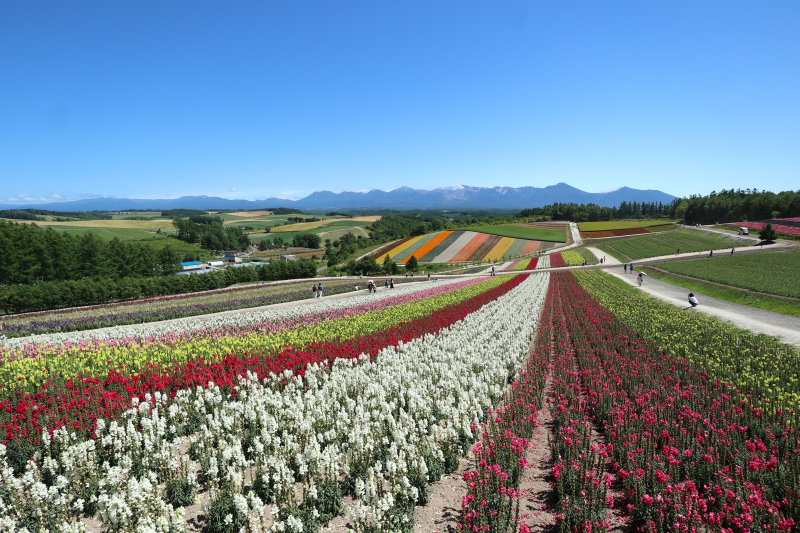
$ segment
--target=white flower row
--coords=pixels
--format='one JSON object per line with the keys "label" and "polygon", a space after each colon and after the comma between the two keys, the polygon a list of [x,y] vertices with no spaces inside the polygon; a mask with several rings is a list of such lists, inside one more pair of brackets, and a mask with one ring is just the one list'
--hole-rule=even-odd
{"label": "white flower row", "polygon": [[[441,280],[435,284],[423,282],[397,285],[395,289],[386,289],[381,286],[376,293],[370,294],[365,291],[355,296],[329,300],[324,299],[311,303],[292,306],[272,307],[261,310],[250,310],[239,312],[230,312],[209,316],[201,316],[149,324],[120,326],[93,330],[46,334],[0,340],[0,347],[15,349],[21,348],[26,345],[59,345],[65,343],[78,343],[84,341],[132,338],[136,339],[195,330],[235,327],[242,327],[265,322],[278,322],[295,316],[354,306],[382,299],[399,296],[433,288],[439,286],[463,282],[463,278]],[[362,284],[366,287],[366,279]]]}
{"label": "white flower row", "polygon": [[[196,487],[199,474],[214,504],[230,494],[235,508],[224,517],[230,528],[243,519],[249,531],[302,531],[301,510],[313,506],[319,497],[317,487],[346,480],[354,481],[357,502],[349,511],[357,531],[393,531],[409,518],[428,473],[425,457],[441,457],[459,447],[459,439],[476,437],[471,427],[500,398],[507,383],[525,360],[548,288],[549,274],[536,274],[508,293],[437,334],[382,350],[372,363],[365,355],[359,361],[339,360],[329,369],[309,368],[303,378],[286,373],[264,380],[244,379],[231,399],[217,387],[180,392],[173,400],[158,393],[125,412],[119,420],[97,423],[97,440],[81,442],[66,430],[58,431],[21,477],[14,477],[6,462],[6,448],[0,445],[0,523],[17,531],[33,508],[73,531],[82,530],[75,514],[88,503],[94,504],[105,531],[168,533],[186,530],[182,508],[174,509],[168,502],[164,483],[183,478]],[[268,513],[257,492],[244,489],[261,479],[271,485],[273,504]],[[295,482],[303,481],[303,502],[296,499]],[[196,432],[181,438],[181,429],[191,426]],[[86,495],[86,487],[97,487],[98,494]]]}
{"label": "white flower row", "polygon": [[539,269],[545,269],[550,268],[550,255],[543,255],[539,257],[536,268]]}

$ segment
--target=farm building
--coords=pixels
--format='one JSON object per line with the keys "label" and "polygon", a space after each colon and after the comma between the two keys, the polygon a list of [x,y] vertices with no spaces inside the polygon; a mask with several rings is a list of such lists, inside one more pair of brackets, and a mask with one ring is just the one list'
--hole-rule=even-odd
{"label": "farm building", "polygon": [[180,263],[180,267],[181,271],[187,271],[201,269],[202,267],[201,263],[198,261],[191,261],[187,262],[182,262]]}
{"label": "farm building", "polygon": [[200,274],[204,274],[215,270],[209,267],[205,267],[199,266],[201,267],[187,270],[183,270],[177,273],[177,275],[185,275]]}
{"label": "farm building", "polygon": [[223,266],[224,262],[222,261],[210,261],[209,264],[210,267],[216,267]]}
{"label": "farm building", "polygon": [[280,258],[283,261],[294,261],[296,260],[296,256],[294,255],[281,255]]}

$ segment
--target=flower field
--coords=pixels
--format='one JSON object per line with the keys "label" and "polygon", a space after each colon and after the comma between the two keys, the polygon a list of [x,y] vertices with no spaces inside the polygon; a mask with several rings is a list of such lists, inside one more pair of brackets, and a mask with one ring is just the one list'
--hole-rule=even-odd
{"label": "flower field", "polygon": [[694,230],[680,230],[669,232],[632,237],[618,240],[598,245],[597,248],[623,262],[664,255],[674,255],[679,248],[682,253],[705,251],[735,246],[740,247],[751,246],[755,243],[749,239],[741,239],[731,236]]}
{"label": "flower field", "polygon": [[[523,371],[510,386],[502,403],[481,426],[481,440],[474,448],[476,468],[464,474],[468,487],[462,502],[461,529],[475,531],[531,531],[530,517],[524,513],[530,496],[518,488],[530,466],[526,454],[541,412],[552,412],[552,425],[540,441],[549,443],[553,501],[551,523],[559,532],[624,530],[641,531],[794,531],[800,518],[800,498],[797,474],[800,468],[800,437],[781,409],[771,402],[755,399],[686,358],[701,361],[710,354],[692,345],[672,355],[648,338],[627,327],[633,317],[640,317],[639,324],[653,323],[654,312],[634,304],[635,310],[620,319],[585,290],[584,286],[618,308],[623,302],[605,295],[616,292],[595,272],[553,274],[536,339]],[[736,354],[746,361],[749,350],[743,349]]]}
{"label": "flower field", "polygon": [[[202,494],[207,495],[206,528],[210,531],[267,531],[312,531],[342,511],[342,493],[354,496],[348,515],[359,531],[411,530],[414,505],[429,499],[428,481],[453,469],[483,412],[500,399],[504,385],[524,361],[550,278],[544,275],[496,278],[404,287],[367,298],[354,296],[349,307],[314,303],[302,310],[306,314],[261,324],[253,338],[269,328],[277,332],[263,337],[259,352],[239,350],[243,345],[229,339],[210,350],[219,354],[192,358],[185,363],[151,364],[153,350],[141,359],[149,363],[133,373],[116,365],[63,380],[53,379],[28,396],[19,386],[6,402],[5,446],[1,446],[0,519],[6,527],[83,531],[82,516],[94,516],[106,531],[185,531],[184,508]],[[100,347],[90,342],[82,346],[84,353]],[[307,316],[312,306],[319,306],[318,315]],[[271,337],[285,333],[285,339],[272,342]]]}
{"label": "flower field", "polygon": [[582,222],[578,224],[580,232],[591,232],[608,231],[645,228],[661,226],[671,222],[663,220],[620,220],[616,221]]}
{"label": "flower field", "polygon": [[[256,285],[212,291],[150,298],[103,305],[16,315],[4,318],[3,334],[8,337],[20,337],[55,332],[66,332],[165,320],[261,306],[290,301],[311,298],[310,281],[270,285]],[[353,291],[358,281],[324,280],[324,295],[330,295]],[[398,276],[394,284],[404,283],[410,280]]]}
{"label": "flower field", "polygon": [[537,252],[542,241],[522,238],[507,237],[463,230],[438,232],[406,239],[388,245],[373,253],[372,257],[381,262],[387,255],[395,262],[403,264],[413,255],[420,262],[444,263],[451,262],[491,261],[531,254]]}
{"label": "flower field", "polygon": [[796,298],[800,298],[800,276],[786,275],[791,272],[800,272],[800,251],[790,251],[783,253],[775,253],[752,255],[724,255],[711,262],[702,259],[658,264],[659,268],[679,274],[754,291]]}
{"label": "flower field", "polygon": [[[772,226],[776,232],[794,236],[800,236],[800,227],[777,223],[773,223]],[[740,227],[746,227],[746,228],[759,230],[766,226],[766,223],[758,222],[740,222],[736,223],[732,223],[729,225]],[[794,222],[794,219],[788,219],[789,222]]]}
{"label": "flower field", "polygon": [[[557,531],[714,531],[718,532],[795,531],[800,518],[799,353],[788,347],[655,300],[598,271],[523,274],[403,285],[391,290],[292,307],[95,331],[61,332],[37,337],[36,345],[10,338],[0,353],[0,421],[5,439],[0,447],[0,524],[4,530],[138,532],[316,532],[338,516],[346,516],[351,529],[366,533],[415,531],[415,507],[432,504],[437,482],[470,460],[463,476],[462,512],[456,519],[462,530],[523,533],[547,523]],[[525,487],[539,467],[530,462],[533,450],[544,450],[550,505],[543,516],[528,514],[532,494]],[[509,272],[572,261],[570,251],[500,265]]]}

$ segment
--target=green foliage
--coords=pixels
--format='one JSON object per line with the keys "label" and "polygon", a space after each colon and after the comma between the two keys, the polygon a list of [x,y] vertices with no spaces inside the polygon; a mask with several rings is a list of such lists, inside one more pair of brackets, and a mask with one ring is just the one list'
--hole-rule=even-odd
{"label": "green foliage", "polygon": [[[688,207],[686,214],[686,222],[690,224],[698,223],[707,224],[742,221],[746,220],[755,221],[800,216],[800,191],[787,191],[776,193],[765,191],[733,189],[710,193],[705,196],[693,196],[687,199]],[[780,216],[773,216],[776,211]]]}
{"label": "green foliage", "polygon": [[567,229],[565,225],[565,230],[553,230],[512,225],[483,225],[479,226],[472,226],[461,228],[466,231],[471,231],[506,237],[533,240],[557,242],[566,242],[567,238],[566,233]]}
{"label": "green foliage", "polygon": [[175,508],[188,506],[194,503],[195,497],[195,488],[187,478],[178,478],[167,483],[165,492],[166,502]]}
{"label": "green foliage", "polygon": [[416,272],[418,267],[418,263],[417,258],[413,255],[406,261],[405,266],[406,270],[409,271]]}
{"label": "green foliage", "polygon": [[670,218],[675,218],[675,210],[681,200],[676,198],[670,204],[656,203],[623,202],[617,207],[602,207],[594,204],[556,203],[539,208],[525,209],[518,213],[515,218],[522,218],[539,217],[549,220],[568,220],[576,222],[607,221],[625,219]]}
{"label": "green foliage", "polygon": [[268,264],[246,268],[236,268],[185,276],[168,276],[149,278],[91,279],[48,282],[31,285],[11,285],[0,292],[0,310],[16,313],[75,306],[102,304],[117,301],[224,288],[239,283],[316,277],[317,264],[311,260],[301,259],[297,261],[273,261]]}
{"label": "green foliage", "polygon": [[206,526],[208,533],[237,533],[247,525],[248,517],[240,515],[235,505],[232,493],[228,490],[223,490],[218,493],[217,498],[212,501],[207,516]]}
{"label": "green foliage", "polygon": [[319,522],[326,523],[342,513],[343,508],[342,497],[342,491],[340,485],[334,481],[325,481],[317,486],[317,493],[316,508],[319,513]]}
{"label": "green foliage", "polygon": [[789,297],[800,298],[800,276],[786,274],[800,272],[800,250],[781,253],[769,253],[725,255],[708,260],[708,258],[684,261],[661,263],[658,267],[674,273],[750,290]]}
{"label": "green foliage", "polygon": [[[250,245],[250,240],[240,229],[233,227],[224,227],[222,217],[202,216],[194,216],[189,219],[173,219],[173,225],[177,230],[179,239],[189,243],[199,243],[206,249],[219,251],[232,249],[239,250],[246,250]],[[200,223],[196,223],[192,219],[200,221]]]}
{"label": "green foliage", "polygon": [[292,242],[293,247],[316,249],[320,247],[321,242],[321,238],[319,235],[311,233],[307,233],[301,234],[295,236]]}
{"label": "green foliage", "polygon": [[209,215],[206,211],[202,210],[190,209],[174,209],[170,210],[165,210],[161,212],[161,216],[167,218],[175,219],[176,218],[185,218],[193,216],[198,216]]}
{"label": "green foliage", "polygon": [[759,239],[762,241],[771,242],[777,240],[777,235],[771,223],[767,223],[759,232]]}
{"label": "green foliage", "polygon": [[598,245],[599,249],[622,261],[634,260],[665,255],[674,255],[679,248],[681,253],[704,251],[729,247],[742,247],[751,246],[753,242],[747,239],[741,239],[731,236],[694,230],[687,229],[683,230],[623,238],[606,243]]}

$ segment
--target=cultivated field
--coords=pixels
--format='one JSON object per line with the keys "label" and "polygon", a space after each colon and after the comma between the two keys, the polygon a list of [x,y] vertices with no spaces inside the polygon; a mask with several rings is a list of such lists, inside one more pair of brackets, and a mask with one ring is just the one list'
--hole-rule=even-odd
{"label": "cultivated field", "polygon": [[476,226],[465,228],[463,230],[477,232],[504,237],[533,240],[558,242],[560,243],[567,242],[568,238],[567,233],[569,228],[564,224],[545,226],[540,223],[534,225],[511,224]]}
{"label": "cultivated field", "polygon": [[494,260],[531,254],[537,251],[541,242],[524,239],[517,239],[463,230],[438,232],[402,240],[381,248],[370,255],[380,262],[388,255],[393,261],[403,264],[413,255],[419,262],[434,263],[460,262]]}
{"label": "cultivated field", "polygon": [[643,228],[670,224],[674,224],[674,222],[661,219],[659,220],[648,220],[634,221],[630,220],[612,221],[588,222],[582,222],[578,224],[580,232],[589,232],[614,230],[636,228]]}
{"label": "cultivated field", "polygon": [[657,267],[674,273],[759,292],[789,297],[800,298],[800,251],[789,251],[791,252],[748,255],[725,255],[711,259],[702,259],[661,263]]}
{"label": "cultivated field", "polygon": [[664,255],[674,255],[679,249],[681,253],[695,252],[732,247],[744,247],[753,245],[753,241],[720,234],[701,232],[687,229],[620,239],[598,245],[597,248],[623,262]]}
{"label": "cultivated field", "polygon": [[[547,261],[557,267],[570,252],[507,264],[510,275],[411,283],[345,298],[255,311],[98,330],[54,333],[29,341],[0,340],[0,422],[4,431],[0,516],[7,529],[83,531],[237,532],[352,530],[366,532],[455,530],[520,532],[546,526],[567,531],[632,530],[648,522],[652,530],[745,531],[736,524],[766,524],[774,531],[789,531],[800,518],[800,495],[794,489],[800,467],[798,423],[800,358],[795,349],[658,301],[599,272],[512,274],[520,264]],[[86,312],[89,318],[119,311],[112,309]],[[725,507],[725,514],[692,511]]]}

